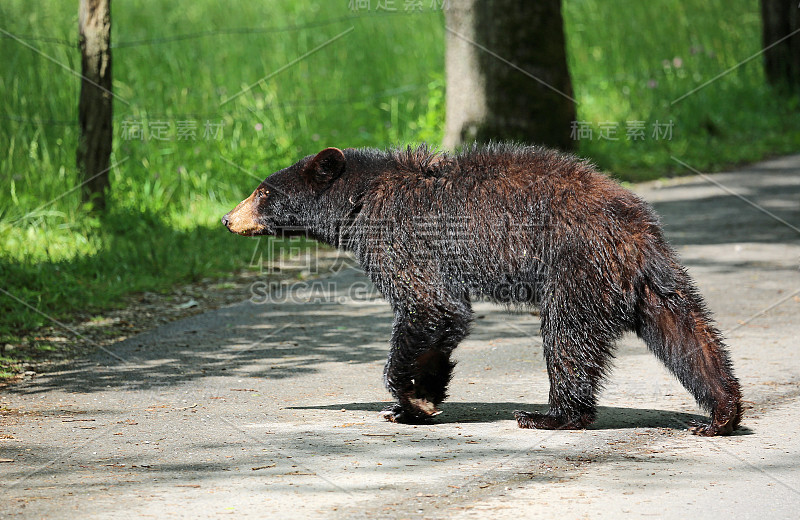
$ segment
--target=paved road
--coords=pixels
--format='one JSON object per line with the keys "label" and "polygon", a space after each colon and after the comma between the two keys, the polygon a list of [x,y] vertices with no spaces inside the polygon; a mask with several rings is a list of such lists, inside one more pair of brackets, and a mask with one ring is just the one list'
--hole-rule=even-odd
{"label": "paved road", "polygon": [[12,518],[90,518],[250,516],[284,518],[525,518],[735,516],[739,518],[796,518],[800,503],[800,357],[798,351],[800,296],[800,155],[766,162],[732,173],[683,179],[637,188],[662,214],[667,230],[727,334],[748,405],[743,429],[736,437],[707,439],[688,435],[684,423],[698,415],[692,400],[633,336],[622,339],[596,426],[583,432],[519,431],[512,420],[512,409],[544,410],[548,386],[538,333],[539,319],[528,312],[509,314],[494,305],[478,304],[475,331],[456,353],[459,363],[449,400],[433,425],[407,426],[382,422],[376,415],[388,398],[380,382],[390,328],[390,310],[384,302],[370,299],[369,285],[356,270],[347,268],[330,278],[274,294],[267,303],[245,302],[168,325],[117,344],[58,373],[35,377],[3,392],[0,405],[21,411],[0,433],[0,469],[0,515]]}

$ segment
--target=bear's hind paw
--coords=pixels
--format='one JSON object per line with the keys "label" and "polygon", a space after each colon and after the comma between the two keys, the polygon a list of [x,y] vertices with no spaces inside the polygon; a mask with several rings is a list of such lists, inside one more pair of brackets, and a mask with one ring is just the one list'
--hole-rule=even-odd
{"label": "bear's hind paw", "polygon": [[705,423],[694,421],[690,421],[688,431],[694,435],[708,437],[726,435],[732,435],[734,428],[730,421],[724,424],[718,424],[717,422]]}
{"label": "bear's hind paw", "polygon": [[583,429],[590,421],[582,418],[578,419],[570,420],[563,417],[547,414],[534,413],[516,410],[514,416],[520,428],[527,429],[567,430]]}

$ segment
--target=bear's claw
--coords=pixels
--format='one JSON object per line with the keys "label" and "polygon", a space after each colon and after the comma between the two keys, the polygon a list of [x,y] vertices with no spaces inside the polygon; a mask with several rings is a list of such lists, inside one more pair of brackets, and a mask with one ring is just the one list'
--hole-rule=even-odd
{"label": "bear's claw", "polygon": [[703,423],[696,421],[690,421],[688,431],[694,435],[709,437],[724,435],[731,435],[735,429],[731,422],[724,424],[717,424],[716,422],[708,423]]}
{"label": "bear's claw", "polygon": [[396,403],[387,407],[382,411],[380,412],[379,416],[390,422],[406,424],[424,424],[429,423],[432,417],[439,414],[440,412],[434,408],[434,412],[430,413],[419,413],[420,411],[416,409],[416,412],[405,409],[399,404]]}

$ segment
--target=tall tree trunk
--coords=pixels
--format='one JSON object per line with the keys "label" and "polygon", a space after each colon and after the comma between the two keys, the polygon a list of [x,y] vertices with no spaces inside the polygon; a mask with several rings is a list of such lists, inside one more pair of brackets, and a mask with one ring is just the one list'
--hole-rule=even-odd
{"label": "tall tree trunk", "polygon": [[517,0],[461,0],[450,3],[446,12],[447,32],[446,70],[447,80],[447,114],[444,144],[448,149],[470,141],[507,140],[550,145],[564,149],[572,148],[574,144],[570,137],[571,125],[576,118],[575,104],[567,63],[561,4],[561,0],[541,0],[521,2]]}
{"label": "tall tree trunk", "polygon": [[773,85],[781,88],[800,89],[800,7],[797,0],[761,0],[763,31],[763,46],[768,49],[764,52],[764,60],[766,76],[769,82]]}
{"label": "tall tree trunk", "polygon": [[109,177],[108,173],[112,144],[112,67],[110,41],[111,24],[110,9],[110,0],[80,0],[79,23],[82,76],[79,106],[79,117],[80,133],[76,161],[77,167],[82,180],[82,198],[84,202],[91,201],[96,209],[103,210],[106,205],[106,192],[109,186]]}

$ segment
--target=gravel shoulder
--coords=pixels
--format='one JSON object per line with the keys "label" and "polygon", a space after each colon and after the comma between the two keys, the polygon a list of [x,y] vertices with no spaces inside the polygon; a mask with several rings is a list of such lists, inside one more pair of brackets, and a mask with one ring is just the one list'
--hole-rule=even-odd
{"label": "gravel shoulder", "polygon": [[795,518],[800,502],[800,444],[795,434],[800,426],[800,359],[798,352],[800,296],[800,155],[763,162],[734,172],[636,186],[662,216],[667,234],[699,285],[728,340],[747,403],[743,429],[732,437],[707,439],[688,435],[685,424],[701,415],[691,398],[634,336],[626,336],[618,345],[615,367],[604,392],[598,422],[586,431],[557,432],[516,429],[512,410],[545,411],[548,385],[536,315],[479,303],[474,331],[457,352],[458,365],[449,398],[433,425],[409,426],[381,422],[376,413],[390,400],[380,381],[391,327],[391,311],[348,258],[333,256],[326,275],[311,279],[260,277],[237,288],[241,301],[101,345],[93,353],[0,389],[0,489],[4,518],[218,517],[226,515],[285,518],[516,518],[656,516],[679,519],[698,514],[725,514],[745,518]]}

